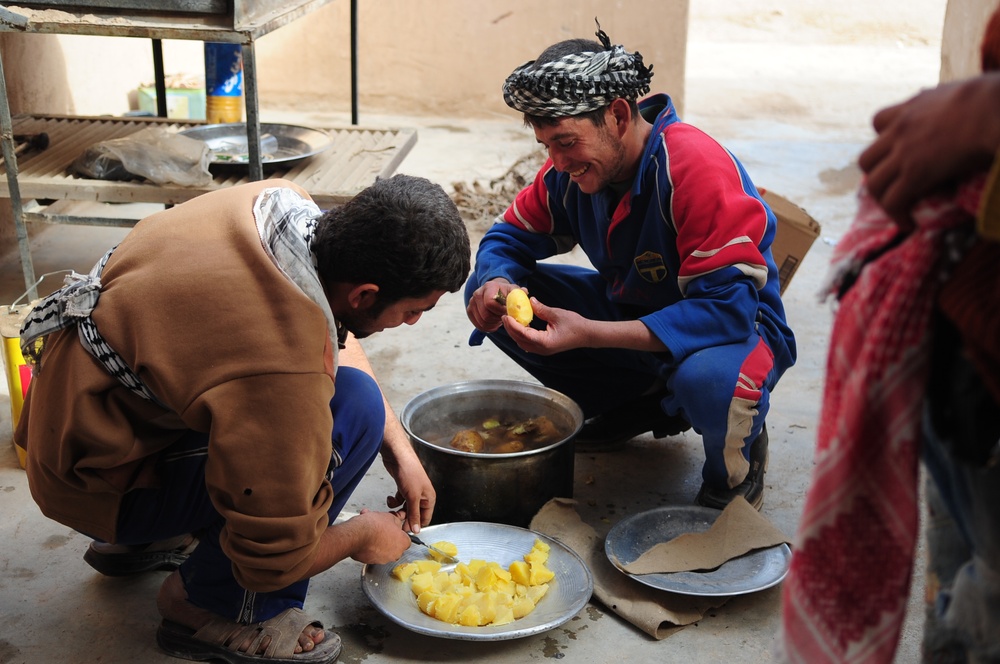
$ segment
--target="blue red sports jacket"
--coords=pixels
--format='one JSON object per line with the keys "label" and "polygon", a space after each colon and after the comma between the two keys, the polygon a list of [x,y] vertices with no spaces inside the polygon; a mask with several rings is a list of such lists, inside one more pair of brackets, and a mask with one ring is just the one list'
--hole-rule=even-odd
{"label": "blue red sports jacket", "polygon": [[[517,195],[514,202],[486,233],[478,249],[475,270],[480,283],[499,276],[518,284],[533,270],[536,262],[580,246],[607,284],[607,298],[640,313],[639,317],[667,347],[675,363],[703,348],[744,341],[756,329],[774,353],[778,376],[796,361],[795,337],[787,325],[779,290],[778,273],[770,250],[778,221],[735,156],[702,131],[680,121],[668,96],[660,93],[641,101],[638,108],[654,127],[630,190],[620,197],[608,188],[591,195],[582,193],[566,173],[558,172],[548,159],[531,184]],[[546,303],[572,309],[567,303]]]}

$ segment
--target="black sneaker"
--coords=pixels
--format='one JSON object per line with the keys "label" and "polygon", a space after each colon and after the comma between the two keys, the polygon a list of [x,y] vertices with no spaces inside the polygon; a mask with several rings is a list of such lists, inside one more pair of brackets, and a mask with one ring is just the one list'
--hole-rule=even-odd
{"label": "black sneaker", "polygon": [[151,571],[171,571],[176,569],[187,559],[198,543],[197,539],[190,535],[183,535],[178,537],[142,545],[131,546],[92,542],[84,555],[84,559],[89,565],[102,574],[115,577],[128,576]]}
{"label": "black sneaker", "polygon": [[734,488],[725,490],[713,490],[703,483],[696,499],[697,504],[706,507],[722,510],[738,495],[743,496],[749,504],[759,511],[762,507],[764,488],[764,478],[768,461],[768,439],[766,427],[762,427],[761,432],[752,444],[749,458],[750,468],[746,479]]}
{"label": "black sneaker", "polygon": [[575,439],[574,443],[576,452],[594,452],[610,450],[637,436],[650,432],[657,438],[674,435],[690,429],[691,425],[681,416],[672,417],[665,414],[659,405],[665,395],[661,392],[645,396],[587,420]]}

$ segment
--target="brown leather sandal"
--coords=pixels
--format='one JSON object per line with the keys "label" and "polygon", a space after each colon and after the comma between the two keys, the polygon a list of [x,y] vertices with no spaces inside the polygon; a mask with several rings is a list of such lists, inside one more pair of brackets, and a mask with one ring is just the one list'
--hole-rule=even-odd
{"label": "brown leather sandal", "polygon": [[[159,647],[172,656],[201,661],[212,659],[222,660],[231,664],[253,664],[264,662],[271,664],[330,664],[336,661],[342,649],[342,643],[339,635],[325,630],[325,638],[310,651],[294,654],[299,635],[307,625],[314,625],[322,629],[322,624],[308,617],[300,608],[289,608],[269,620],[247,625],[216,617],[197,631],[164,618],[157,632],[157,640]],[[270,637],[270,642],[262,654],[249,654],[257,653],[265,637]],[[249,639],[250,643],[245,652],[236,650]]]}

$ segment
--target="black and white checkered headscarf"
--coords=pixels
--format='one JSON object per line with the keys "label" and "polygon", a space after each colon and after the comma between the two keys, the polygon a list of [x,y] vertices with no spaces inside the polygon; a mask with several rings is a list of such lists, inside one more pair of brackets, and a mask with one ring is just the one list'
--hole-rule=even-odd
{"label": "black and white checkered headscarf", "polygon": [[612,45],[608,36],[598,27],[597,35],[604,49],[597,52],[586,52],[567,55],[557,60],[540,64],[530,61],[514,70],[504,83],[503,94],[505,103],[513,109],[529,115],[558,118],[577,115],[604,108],[617,98],[634,99],[647,93],[652,75],[652,66],[646,67],[640,53],[627,53],[622,45]]}

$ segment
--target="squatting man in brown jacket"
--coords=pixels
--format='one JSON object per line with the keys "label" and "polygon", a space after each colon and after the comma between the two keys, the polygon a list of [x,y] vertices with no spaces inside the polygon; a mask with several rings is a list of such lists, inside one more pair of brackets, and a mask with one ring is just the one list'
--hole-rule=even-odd
{"label": "squatting man in brown jacket", "polygon": [[[95,539],[84,559],[103,574],[122,575],[175,567],[159,591],[158,644],[171,655],[195,660],[333,662],[341,651],[340,639],[301,611],[310,578],[345,558],[378,565],[396,560],[410,544],[407,533],[430,523],[436,494],[395,415],[386,403],[357,339],[388,328],[414,323],[447,292],[457,292],[470,272],[470,243],[458,210],[440,187],[420,178],[399,175],[376,182],[342,207],[323,213],[300,187],[281,179],[256,182],[210,193],[144,219],[86,275],[71,274],[65,287],[37,304],[22,327],[22,350],[36,365],[15,438],[26,450],[30,493],[45,515]],[[401,511],[368,511],[336,525],[335,520],[379,452],[398,489],[386,504]]]}

